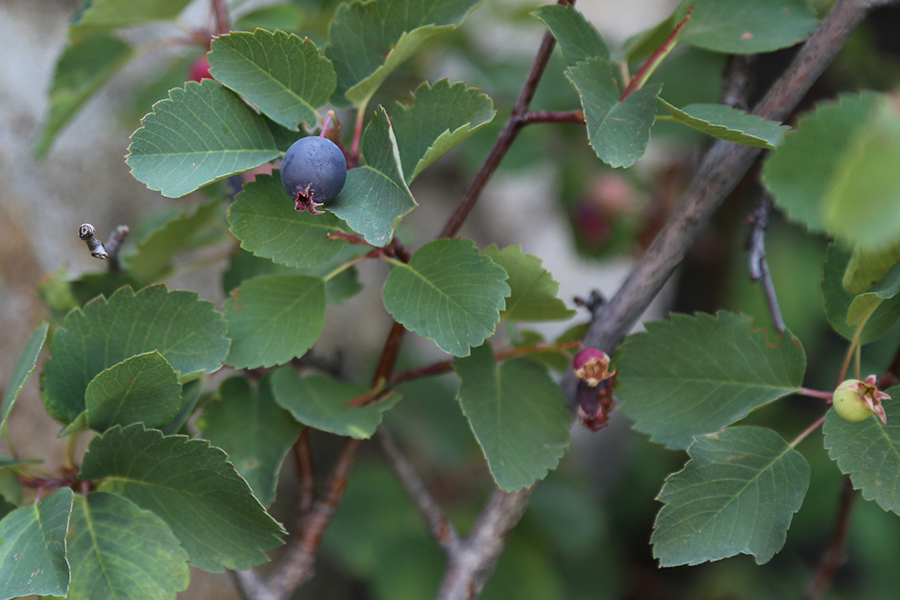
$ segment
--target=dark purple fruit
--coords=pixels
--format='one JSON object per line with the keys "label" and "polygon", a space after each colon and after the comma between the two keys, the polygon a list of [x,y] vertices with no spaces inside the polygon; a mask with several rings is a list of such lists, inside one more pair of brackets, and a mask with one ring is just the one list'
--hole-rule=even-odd
{"label": "dark purple fruit", "polygon": [[316,208],[333,200],[337,197],[344,185],[347,171],[345,157],[337,145],[327,138],[310,136],[302,138],[292,144],[285,154],[280,167],[280,173],[282,184],[295,203],[295,208],[300,211],[307,210],[312,214],[322,214]]}

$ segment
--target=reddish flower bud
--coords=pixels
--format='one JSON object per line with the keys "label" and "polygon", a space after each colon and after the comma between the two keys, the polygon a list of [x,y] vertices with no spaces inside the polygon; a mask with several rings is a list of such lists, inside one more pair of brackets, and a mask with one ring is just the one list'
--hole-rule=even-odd
{"label": "reddish flower bud", "polygon": [[578,352],[573,361],[573,368],[576,375],[580,379],[588,383],[589,386],[595,387],[601,382],[615,375],[615,371],[609,371],[610,358],[607,354],[595,348],[587,347]]}
{"label": "reddish flower bud", "polygon": [[615,405],[612,393],[615,382],[615,377],[609,377],[595,386],[590,385],[585,379],[579,382],[576,393],[576,400],[578,404],[577,415],[580,423],[592,431],[597,431],[607,425],[609,416]]}

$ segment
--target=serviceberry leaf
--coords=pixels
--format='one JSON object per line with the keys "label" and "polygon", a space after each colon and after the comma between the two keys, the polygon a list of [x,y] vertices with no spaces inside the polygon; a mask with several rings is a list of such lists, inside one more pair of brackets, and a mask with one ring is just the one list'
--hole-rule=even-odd
{"label": "serviceberry leaf", "polygon": [[247,183],[229,208],[228,217],[232,232],[241,242],[241,247],[257,255],[290,267],[307,268],[317,266],[334,258],[346,243],[342,239],[330,240],[326,235],[342,231],[342,222],[332,214],[313,215],[305,211],[297,211],[290,198],[285,192],[277,172],[272,175],[258,175],[255,181]]}
{"label": "serviceberry leaf", "polygon": [[740,0],[684,0],[677,12],[679,21],[690,5],[694,5],[690,18],[677,37],[679,41],[712,51],[730,54],[751,54],[768,52],[795,45],[808,37],[818,24],[813,8],[807,0],[757,0],[751,3]]}
{"label": "serviceberry leaf", "polygon": [[191,564],[208,571],[219,572],[225,568],[244,569],[268,560],[264,552],[280,544],[284,529],[267,514],[244,479],[239,476],[223,451],[202,440],[193,440],[181,435],[165,436],[158,430],[148,430],[140,423],[124,428],[117,426],[94,438],[84,456],[79,478],[100,482],[99,490],[124,496],[142,509],[149,510],[165,521],[189,555]]}
{"label": "serviceberry leaf", "polygon": [[66,559],[66,534],[73,502],[73,490],[61,487],[34,504],[10,511],[0,522],[0,600],[7,600],[33,594],[65,597],[70,579],[70,566]]}
{"label": "serviceberry leaf", "polygon": [[170,90],[168,98],[155,104],[152,111],[142,119],[142,126],[132,134],[126,161],[132,170],[132,175],[152,190],[158,190],[166,197],[180,197],[202,186],[239,172],[254,168],[277,157],[281,154],[264,119],[253,111],[238,95],[211,79],[204,79],[200,82],[187,82],[184,87]]}
{"label": "serviceberry leaf", "polygon": [[882,250],[895,245],[900,237],[900,226],[895,219],[884,216],[897,214],[900,207],[900,173],[896,168],[900,155],[900,113],[894,97],[882,93],[873,112],[865,122],[843,145],[845,153],[835,166],[828,189],[822,200],[824,219],[829,235],[857,247],[872,251]]}
{"label": "serviceberry leaf", "polygon": [[506,307],[501,313],[501,318],[510,321],[543,321],[568,319],[574,315],[575,311],[566,307],[565,303],[557,297],[559,285],[552,277],[549,271],[543,268],[541,259],[533,255],[522,252],[521,245],[511,245],[501,251],[495,243],[482,250],[483,254],[505,269],[509,276],[507,283],[512,290],[506,301]]}
{"label": "serviceberry leaf", "polygon": [[687,448],[695,436],[715,432],[741,419],[754,409],[799,390],[806,369],[806,357],[800,342],[788,331],[777,346],[769,345],[765,331],[753,329],[752,318],[722,311],[715,316],[701,313],[694,316],[672,314],[669,322],[658,321],[645,323],[646,331],[629,336],[621,348],[621,356],[617,362],[618,378],[617,394],[623,412],[634,421],[634,428],[650,435],[652,440],[672,448]]}
{"label": "serviceberry leaf", "polygon": [[900,240],[878,251],[872,251],[859,247],[854,248],[852,256],[843,277],[842,283],[845,290],[852,294],[858,294],[866,290],[886,276],[896,265],[900,257]]}
{"label": "serviceberry leaf", "polygon": [[469,357],[454,359],[453,366],[460,379],[457,398],[483,451],[494,479],[501,489],[511,491],[530,486],[556,467],[568,444],[571,419],[558,384],[550,378],[545,367],[526,358],[511,359],[498,366],[488,343],[473,349]]}
{"label": "serviceberry leaf", "polygon": [[139,508],[123,496],[96,491],[85,496],[75,497],[69,530],[67,556],[72,568],[71,581],[66,599],[71,600],[94,600],[98,598],[114,598],[124,600],[175,600],[177,592],[187,589],[189,581],[188,555],[165,522],[153,513]]}
{"label": "serviceberry leaf", "polygon": [[125,426],[142,421],[147,427],[156,428],[173,418],[181,405],[182,387],[177,373],[158,351],[153,351],[133,356],[101,372],[91,380],[85,391],[86,419],[91,429],[101,432],[115,425]]}
{"label": "serviceberry leaf", "polygon": [[661,84],[648,85],[632,93],[623,100],[619,101],[620,91],[611,63],[601,58],[593,58],[582,61],[566,70],[565,74],[578,91],[584,111],[589,142],[597,155],[602,161],[614,167],[629,167],[645,153],[650,137],[650,129],[655,119],[655,109]]}
{"label": "serviceberry leaf", "polygon": [[177,254],[206,244],[222,234],[223,213],[220,198],[214,198],[189,211],[185,211],[167,221],[144,238],[136,243],[134,252],[123,257],[128,274],[133,281],[141,282],[137,285],[145,285],[159,281],[168,275],[172,269],[172,259]]}
{"label": "serviceberry leaf", "polygon": [[168,291],[164,285],[153,285],[136,292],[130,287],[122,287],[108,299],[101,296],[70,312],[54,335],[49,347],[50,355],[41,376],[42,395],[48,412],[59,421],[69,424],[85,410],[85,392],[89,383],[98,373],[132,356],[157,350],[179,374],[182,382],[218,369],[228,352],[229,342],[225,336],[227,323],[211,302],[200,300],[195,292],[181,291]]}
{"label": "serviceberry leaf", "polygon": [[421,172],[449,150],[463,141],[476,131],[491,121],[496,113],[491,99],[476,88],[469,88],[462,82],[451,85],[448,80],[442,79],[432,85],[425,81],[413,92],[412,105],[397,104],[391,120],[397,141],[398,151],[406,183],[411,183]]}
{"label": "serviceberry leaf", "polygon": [[136,25],[159,20],[173,20],[191,0],[94,0],[86,4],[87,8],[83,10],[69,28],[69,38],[74,39],[100,32],[121,27]]}
{"label": "serviceberry leaf", "polygon": [[48,97],[49,105],[49,115],[33,148],[35,158],[40,159],[44,158],[58,132],[67,124],[85,102],[133,56],[134,52],[132,47],[117,37],[104,34],[98,34],[79,40],[71,40],[58,60]]}
{"label": "serviceberry leaf", "polygon": [[360,400],[372,391],[368,388],[318,375],[301,377],[292,367],[283,367],[275,371],[271,378],[272,391],[276,402],[290,413],[298,422],[313,428],[339,435],[362,439],[371,438],[383,418],[383,414],[394,406],[402,397],[396,393],[378,401],[360,405],[354,404],[354,400]]}
{"label": "serviceberry leaf", "polygon": [[770,121],[723,104],[692,104],[680,109],[659,98],[659,103],[675,120],[714,137],[728,141],[762,148],[773,149],[781,143],[785,132],[791,128],[775,121]]}
{"label": "serviceberry leaf", "polygon": [[0,406],[0,428],[4,425],[26,381],[36,366],[38,357],[47,337],[49,326],[48,322],[42,322],[35,329],[25,343],[14,366],[4,392]]}
{"label": "serviceberry leaf", "polygon": [[785,135],[783,143],[765,159],[761,176],[764,185],[772,195],[777,206],[786,213],[791,220],[803,224],[812,232],[830,233],[824,200],[829,193],[836,175],[847,154],[850,141],[876,111],[881,97],[873,92],[865,92],[840,95],[837,100],[820,102],[813,111],[808,112],[799,118],[795,128]]}
{"label": "serviceberry leaf", "polygon": [[340,5],[334,16],[329,35],[330,43],[325,49],[326,56],[333,62],[337,77],[337,89],[332,99],[335,104],[364,107],[389,74],[432,38],[455,29],[482,0],[375,0],[365,1],[358,0]]}
{"label": "serviceberry leaf", "polygon": [[765,564],[782,548],[794,513],[799,510],[809,485],[810,469],[806,459],[783,440],[775,431],[766,428],[741,426],[727,428],[720,432],[697,436],[688,449],[691,459],[684,468],[668,477],[657,499],[665,505],[658,514],[651,539],[654,555],[662,566],[692,565],[721,559],[741,553],[754,556],[758,564]]}
{"label": "serviceberry leaf", "polygon": [[322,330],[327,302],[324,279],[303,275],[262,275],[243,282],[224,303],[225,316],[228,322],[228,335],[232,340],[231,349],[224,363],[237,368],[247,368],[268,367],[289,362],[293,358],[301,356],[316,342]]}
{"label": "serviceberry leaf", "polygon": [[359,233],[372,245],[382,246],[391,242],[394,229],[402,218],[417,206],[405,180],[397,142],[389,117],[383,107],[379,106],[363,135],[361,145],[362,153],[368,164],[348,171],[345,185],[338,198],[325,207],[346,222],[355,231]]}
{"label": "serviceberry leaf", "polygon": [[316,128],[318,118],[316,109],[327,103],[336,86],[336,76],[331,61],[320,55],[314,42],[283,31],[272,32],[257,28],[253,33],[245,32],[233,32],[213,39],[209,56],[210,74],[224,85],[245,97],[274,121],[296,132],[301,121],[311,128]]}
{"label": "serviceberry leaf", "polygon": [[825,446],[830,456],[837,464],[841,472],[850,476],[854,488],[861,490],[864,498],[875,502],[885,510],[900,514],[900,386],[885,390],[893,399],[882,401],[888,424],[883,423],[876,417],[856,422],[850,422],[839,416],[833,408],[828,411],[823,429]]}
{"label": "serviceberry leaf", "polygon": [[259,381],[259,385],[252,388],[246,377],[232,377],[224,381],[219,389],[219,399],[206,404],[195,424],[202,436],[227,453],[230,461],[250,486],[255,495],[264,506],[269,506],[275,498],[279,472],[287,453],[296,441],[302,428],[287,411],[276,404],[270,386],[271,377],[267,375]]}
{"label": "serviceberry leaf", "polygon": [[[331,260],[316,267],[308,269],[289,267],[255,255],[244,250],[240,250],[231,256],[228,268],[223,274],[223,290],[227,295],[244,281],[260,275],[281,274],[304,274],[320,277],[325,276],[360,253],[365,253],[368,247],[356,245],[344,245],[343,249]],[[358,279],[358,271],[354,265],[329,278],[325,283],[327,303],[338,304],[362,291],[362,286]]]}
{"label": "serviceberry leaf", "polygon": [[[858,339],[860,344],[866,344],[880,338],[892,328],[900,317],[900,297],[894,295],[889,298],[879,298],[876,293],[853,294],[847,291],[842,283],[852,255],[838,244],[832,243],[827,249],[821,285],[825,314],[832,328],[842,336],[849,340],[853,339],[858,325],[865,319],[865,323]],[[890,279],[887,275],[884,279],[888,289],[894,287],[896,273],[892,271]],[[849,319],[851,309],[855,302],[854,319]],[[872,291],[879,292],[879,284],[875,284]],[[869,297],[856,303],[856,300],[865,296]]]}
{"label": "serviceberry leaf", "polygon": [[575,65],[579,61],[597,57],[610,62],[610,49],[593,25],[572,4],[543,6],[530,14],[541,20],[548,28],[556,40],[569,66]]}
{"label": "serviceberry leaf", "polygon": [[455,356],[468,356],[472,347],[480,346],[494,331],[506,298],[511,292],[506,271],[487,256],[480,253],[471,239],[445,239],[429,242],[417,250],[408,264],[399,264],[392,269],[383,288],[383,298],[386,309],[397,321],[421,336],[434,340],[439,348]]}

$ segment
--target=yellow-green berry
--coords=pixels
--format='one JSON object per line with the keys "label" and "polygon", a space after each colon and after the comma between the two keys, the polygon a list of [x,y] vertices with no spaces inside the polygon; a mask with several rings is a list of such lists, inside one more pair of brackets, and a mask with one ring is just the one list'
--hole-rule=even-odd
{"label": "yellow-green berry", "polygon": [[844,419],[851,422],[860,422],[875,413],[882,421],[886,424],[886,416],[880,400],[891,398],[890,396],[878,390],[875,376],[871,375],[863,381],[855,379],[846,380],[837,387],[833,395],[832,401],[835,411]]}

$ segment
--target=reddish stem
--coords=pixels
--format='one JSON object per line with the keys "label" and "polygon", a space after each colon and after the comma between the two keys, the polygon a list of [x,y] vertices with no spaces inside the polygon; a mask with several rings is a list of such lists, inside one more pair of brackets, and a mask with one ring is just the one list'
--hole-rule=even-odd
{"label": "reddish stem", "polygon": [[212,6],[215,19],[216,34],[220,35],[227,34],[230,30],[230,21],[228,11],[224,0],[212,0]]}
{"label": "reddish stem", "polygon": [[567,122],[581,124],[585,123],[584,111],[582,109],[567,111],[527,111],[521,118],[523,124],[542,123],[552,123]]}
{"label": "reddish stem", "polygon": [[619,102],[623,101],[630,94],[635,91],[640,82],[643,75],[646,71],[666,50],[669,45],[689,20],[693,5],[690,5],[684,17],[676,26],[673,30],[660,46],[656,48],[652,54],[647,59],[635,75],[631,79],[626,87],[619,97]]}
{"label": "reddish stem", "polygon": [[845,558],[845,549],[850,517],[856,496],[853,489],[852,483],[849,477],[845,477],[841,486],[839,507],[829,545],[822,557],[815,574],[803,596],[803,600],[818,600],[830,585],[836,571]]}
{"label": "reddish stem", "polygon": [[800,387],[799,393],[803,395],[812,397],[819,398],[826,400],[830,403],[832,399],[833,393],[824,391],[814,390],[808,388]]}
{"label": "reddish stem", "polygon": [[308,427],[304,427],[294,447],[298,478],[298,509],[300,522],[307,515],[312,508],[315,496],[315,488],[314,471]]}

